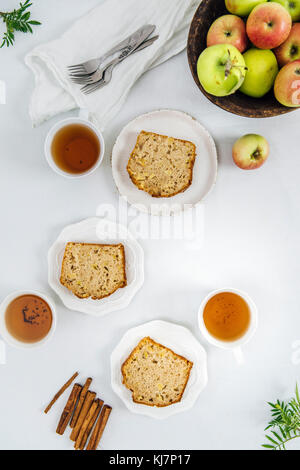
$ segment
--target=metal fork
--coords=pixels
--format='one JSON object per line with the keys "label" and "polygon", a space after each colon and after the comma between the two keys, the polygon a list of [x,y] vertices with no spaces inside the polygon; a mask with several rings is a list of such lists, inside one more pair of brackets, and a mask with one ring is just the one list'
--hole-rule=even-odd
{"label": "metal fork", "polygon": [[148,36],[154,31],[155,27],[154,25],[144,25],[136,31],[99,58],[89,60],[79,64],[68,66],[68,70],[70,74],[78,75],[87,74],[91,74],[95,72],[105,60],[107,60],[109,57],[118,52],[122,52],[124,49],[133,45],[138,37],[146,32]]}
{"label": "metal fork", "polygon": [[80,84],[90,84],[98,81],[103,77],[104,73],[108,67],[109,67],[118,59],[116,58],[102,67],[98,68],[97,70],[92,73],[87,74],[78,76],[78,75],[74,76],[70,74],[70,78],[73,83]]}
{"label": "metal fork", "polygon": [[106,70],[112,66],[116,65],[122,61],[130,55],[143,49],[149,46],[158,39],[159,36],[157,35],[145,41],[136,49],[129,54],[126,51],[116,58],[104,66],[95,71],[93,74],[88,74],[81,76],[71,77],[71,79],[74,83],[81,84],[92,84],[97,82],[102,79]]}
{"label": "metal fork", "polygon": [[[112,61],[110,64],[108,64],[103,73],[103,75],[100,79],[89,82],[80,89],[85,94],[89,94],[103,87],[111,81],[112,75],[113,70],[115,66],[121,62],[126,59],[127,55],[123,56],[121,56]],[[133,54],[149,46],[158,39],[159,36],[157,35],[141,44],[137,49],[132,52]]]}

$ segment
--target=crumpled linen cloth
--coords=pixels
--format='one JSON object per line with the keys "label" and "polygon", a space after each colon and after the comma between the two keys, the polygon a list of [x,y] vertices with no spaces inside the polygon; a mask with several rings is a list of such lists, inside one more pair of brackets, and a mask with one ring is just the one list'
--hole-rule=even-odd
{"label": "crumpled linen cloth", "polygon": [[[79,19],[59,38],[39,46],[26,55],[25,62],[33,72],[35,79],[35,86],[30,103],[29,112],[33,125],[37,126],[46,120],[60,113],[76,108],[83,108],[89,111],[90,119],[103,130],[119,111],[125,101],[132,86],[145,71],[165,61],[185,48],[190,24],[195,11],[199,4],[200,0],[106,0]],[[89,95],[85,95],[80,91],[80,87],[72,83],[67,76],[67,66],[85,61],[91,58],[99,57],[128,36],[144,24],[153,24],[157,26],[153,35],[159,34],[159,39],[149,47],[132,55],[126,59],[114,69],[111,82],[101,89]]]}

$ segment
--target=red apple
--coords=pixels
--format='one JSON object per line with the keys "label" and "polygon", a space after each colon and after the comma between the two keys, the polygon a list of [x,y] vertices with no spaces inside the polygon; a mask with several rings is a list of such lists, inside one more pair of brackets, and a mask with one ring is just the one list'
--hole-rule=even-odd
{"label": "red apple", "polygon": [[292,27],[290,34],[285,42],[274,51],[277,58],[278,62],[281,67],[287,64],[296,60],[300,59],[300,23],[295,23]]}
{"label": "red apple", "polygon": [[258,168],[264,163],[267,158],[269,154],[269,145],[266,139],[260,135],[254,134],[247,134],[236,141],[233,147],[232,155],[234,161],[239,168],[246,170],[250,170]]}
{"label": "red apple", "polygon": [[274,91],[276,99],[283,105],[289,107],[300,107],[300,60],[297,60],[286,65],[281,69],[276,78],[274,86]]}
{"label": "red apple", "polygon": [[291,16],[287,10],[280,4],[275,2],[268,2],[257,6],[253,9],[248,18],[246,26],[248,37],[255,46],[261,49],[272,49],[278,47],[286,40],[290,33],[292,25],[292,21]]}
{"label": "red apple", "polygon": [[246,28],[245,24],[241,18],[237,16],[233,15],[224,15],[215,20],[211,26],[208,32],[207,39],[207,47],[212,46],[218,44],[230,44],[236,47],[240,52],[244,52],[247,47],[248,40],[246,33]]}

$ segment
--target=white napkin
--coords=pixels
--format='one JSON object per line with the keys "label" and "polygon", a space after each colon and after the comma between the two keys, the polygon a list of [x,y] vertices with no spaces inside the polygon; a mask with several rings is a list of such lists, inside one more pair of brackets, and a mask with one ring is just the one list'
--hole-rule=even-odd
{"label": "white napkin", "polygon": [[[103,129],[118,112],[125,101],[130,89],[139,77],[147,70],[161,63],[183,50],[186,45],[188,30],[194,13],[200,0],[106,0],[74,23],[72,27],[59,38],[55,40],[37,47],[25,57],[25,62],[33,71],[35,78],[35,87],[30,105],[30,116],[34,126],[57,114],[76,108],[87,108],[90,113],[90,119]],[[66,67],[96,57],[100,56],[140,27],[147,23],[157,25],[154,34],[159,34],[159,39],[151,46],[134,54],[126,59],[114,69],[112,79],[110,83],[96,92],[86,96],[80,91],[80,87],[74,84],[68,79]]]}

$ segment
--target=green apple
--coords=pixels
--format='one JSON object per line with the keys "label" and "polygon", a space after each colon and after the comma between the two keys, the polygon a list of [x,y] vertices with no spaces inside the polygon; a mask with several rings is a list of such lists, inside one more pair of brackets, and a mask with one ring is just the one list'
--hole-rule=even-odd
{"label": "green apple", "polygon": [[246,170],[252,170],[258,168],[265,162],[268,157],[269,153],[269,145],[266,139],[260,135],[254,134],[247,134],[236,141],[233,147],[232,154],[233,159],[236,165],[240,168]]}
{"label": "green apple", "polygon": [[246,77],[240,89],[240,91],[249,96],[258,98],[262,97],[271,90],[278,72],[278,63],[275,54],[270,50],[257,49],[253,48],[243,54],[243,55],[247,69]]}
{"label": "green apple", "polygon": [[264,3],[268,1],[269,0],[225,0],[225,4],[228,11],[233,14],[240,16],[248,16],[253,9],[253,8],[262,3]]}
{"label": "green apple", "polygon": [[216,96],[227,96],[239,89],[244,80],[246,73],[245,61],[242,55],[236,47],[228,44],[219,44],[208,47],[204,50],[199,57],[197,65],[197,71],[199,80],[206,92]]}
{"label": "green apple", "polygon": [[300,0],[273,0],[273,1],[282,5],[290,14],[292,18],[293,22],[299,21],[300,19]]}

